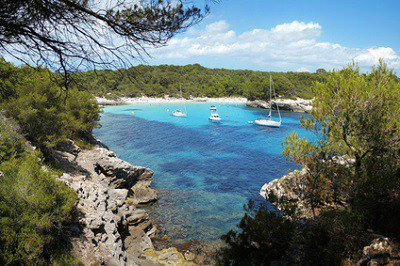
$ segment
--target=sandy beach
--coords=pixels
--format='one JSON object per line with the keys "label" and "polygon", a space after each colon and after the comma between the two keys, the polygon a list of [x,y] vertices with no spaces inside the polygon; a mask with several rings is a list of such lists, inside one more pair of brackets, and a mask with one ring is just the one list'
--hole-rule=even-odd
{"label": "sandy beach", "polygon": [[142,97],[132,98],[126,97],[122,97],[116,100],[113,100],[101,97],[96,97],[97,103],[103,105],[123,105],[143,103],[172,103],[184,101],[189,102],[211,102],[230,103],[228,102],[235,103],[246,103],[248,99],[244,98],[236,97],[214,98],[194,98],[182,100],[178,98],[164,98]]}

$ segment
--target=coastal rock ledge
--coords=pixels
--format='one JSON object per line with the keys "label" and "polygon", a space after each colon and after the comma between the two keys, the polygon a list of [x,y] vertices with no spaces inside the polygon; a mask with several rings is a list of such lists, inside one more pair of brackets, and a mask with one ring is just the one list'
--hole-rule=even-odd
{"label": "coastal rock ledge", "polygon": [[80,226],[75,225],[70,230],[77,233],[72,242],[75,252],[85,265],[163,265],[168,264],[183,265],[193,265],[194,263],[188,260],[174,248],[156,252],[150,238],[156,229],[153,225],[148,214],[144,210],[140,209],[140,205],[157,200],[156,191],[150,186],[154,172],[146,167],[134,166],[120,159],[97,139],[92,149],[82,149],[75,145],[73,141],[68,141],[57,147],[53,152],[53,156],[57,164],[61,166],[64,173],[59,179],[64,182],[77,193],[78,199],[76,207],[80,215]]}
{"label": "coastal rock ledge", "polygon": [[[309,100],[297,98],[298,99],[274,99],[276,100],[272,101],[278,105],[280,110],[288,111],[292,112],[309,113],[312,109],[312,100]],[[255,108],[261,108],[266,109],[269,107],[269,103],[267,101],[259,100],[255,100],[253,101],[247,101],[246,104],[247,106]],[[276,109],[276,104],[272,104],[272,109]]]}

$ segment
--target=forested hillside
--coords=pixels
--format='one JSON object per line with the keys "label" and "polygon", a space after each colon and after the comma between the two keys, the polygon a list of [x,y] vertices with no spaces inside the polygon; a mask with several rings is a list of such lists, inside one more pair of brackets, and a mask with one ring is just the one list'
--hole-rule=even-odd
{"label": "forested hillside", "polygon": [[325,75],[324,73],[292,72],[267,72],[244,70],[212,69],[203,67],[197,64],[193,65],[179,66],[168,65],[152,66],[139,65],[129,69],[92,71],[75,74],[75,80],[80,80],[79,84],[88,88],[96,95],[109,97],[122,96],[136,97],[143,95],[155,97],[159,97],[165,94],[172,96],[179,96],[179,86],[182,85],[183,93],[183,97],[216,97],[239,96],[245,97],[249,99],[260,99],[267,97],[269,82],[269,73],[273,78],[277,94],[288,97],[312,98],[311,86],[314,81],[322,81]]}
{"label": "forested hillside", "polygon": [[92,130],[98,123],[100,111],[93,97],[90,93],[72,88],[67,91],[64,87],[59,86],[57,77],[44,68],[33,68],[28,66],[16,67],[0,58],[0,265],[76,265],[75,257],[71,252],[72,247],[69,239],[72,234],[68,226],[72,224],[77,224],[78,220],[75,208],[76,193],[63,183],[56,180],[60,173],[58,169],[59,165],[55,165],[52,160],[52,149],[67,138],[83,144],[91,134]]}

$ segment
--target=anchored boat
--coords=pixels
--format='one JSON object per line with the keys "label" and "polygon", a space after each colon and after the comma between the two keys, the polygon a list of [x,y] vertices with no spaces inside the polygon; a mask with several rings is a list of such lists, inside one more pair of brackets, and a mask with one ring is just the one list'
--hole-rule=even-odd
{"label": "anchored boat", "polygon": [[209,120],[213,122],[218,122],[222,120],[218,113],[214,112],[215,113],[211,113],[211,116],[210,114]]}
{"label": "anchored boat", "polygon": [[273,120],[272,117],[272,90],[276,99],[276,95],[273,84],[272,76],[270,74],[270,91],[269,96],[270,94],[269,101],[269,113],[267,118],[259,118],[254,120],[254,124],[261,125],[259,126],[275,127],[279,128],[280,127],[282,123],[282,119],[280,113],[278,104],[276,104],[278,114],[279,118],[279,121]]}
{"label": "anchored boat", "polygon": [[182,89],[180,84],[180,99],[183,103],[183,105],[185,112],[182,111],[182,109],[178,109],[172,112],[172,116],[179,117],[187,117],[187,112],[185,102],[183,99],[182,94]]}

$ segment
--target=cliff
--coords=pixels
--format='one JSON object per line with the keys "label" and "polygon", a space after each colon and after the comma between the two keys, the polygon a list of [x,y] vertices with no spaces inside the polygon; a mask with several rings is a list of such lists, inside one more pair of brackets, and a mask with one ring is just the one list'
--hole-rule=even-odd
{"label": "cliff", "polygon": [[144,167],[134,166],[120,159],[111,151],[99,141],[95,141],[94,147],[90,149],[81,149],[71,141],[67,141],[53,150],[53,156],[65,173],[59,179],[75,190],[79,198],[76,206],[80,214],[80,226],[74,229],[79,236],[73,239],[74,249],[85,265],[101,264],[110,265],[162,265],[166,264],[193,265],[196,258],[193,254],[180,254],[175,247],[158,251],[154,249],[151,238],[156,229],[149,216],[139,205],[157,200],[156,192],[151,186],[153,171]]}

